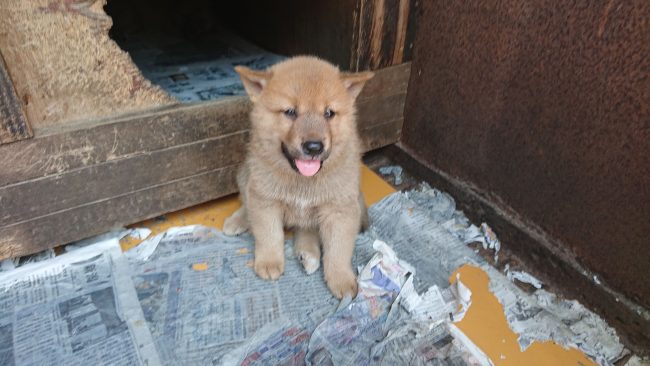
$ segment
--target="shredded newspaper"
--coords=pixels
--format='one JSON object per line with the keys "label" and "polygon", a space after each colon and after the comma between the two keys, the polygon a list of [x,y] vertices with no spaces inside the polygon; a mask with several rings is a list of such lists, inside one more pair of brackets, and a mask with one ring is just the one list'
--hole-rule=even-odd
{"label": "shredded newspaper", "polygon": [[528,296],[465,244],[479,239],[498,250],[498,240],[491,230],[481,230],[469,223],[450,196],[425,186],[419,191],[392,194],[370,208],[372,228],[358,236],[352,265],[359,270],[359,293],[354,299],[336,300],[324,284],[322,269],[307,276],[293,253],[291,239],[285,244],[286,269],[279,281],[263,281],[253,273],[253,238],[247,234],[232,238],[215,229],[201,226],[174,228],[150,238],[122,255],[117,238],[130,234],[142,237],[151,234],[145,230],[131,231],[120,230],[103,236],[101,242],[86,241],[72,246],[74,251],[0,273],[0,365],[80,364],[176,365],[181,364],[245,365],[395,365],[488,365],[492,362],[455,325],[471,307],[471,292],[460,280],[449,286],[449,275],[467,262],[485,269],[491,280],[491,289],[504,306],[506,316],[523,349],[536,340],[552,340],[565,347],[577,347],[602,365],[610,365],[626,353],[613,330],[599,318],[576,302],[560,300],[541,289]]}
{"label": "shredded newspaper", "polygon": [[94,365],[159,365],[158,355],[145,321],[130,275],[128,264],[122,254],[116,238],[47,260],[25,265],[10,272],[0,273],[0,365],[86,365],[90,362]]}

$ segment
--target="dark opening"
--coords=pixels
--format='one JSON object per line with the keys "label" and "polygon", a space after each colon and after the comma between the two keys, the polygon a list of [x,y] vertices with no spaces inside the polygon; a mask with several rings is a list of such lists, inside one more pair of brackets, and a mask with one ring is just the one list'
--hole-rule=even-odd
{"label": "dark opening", "polygon": [[265,1],[258,0],[229,2],[201,0],[188,1],[164,0],[109,0],[104,8],[114,21],[109,35],[122,49],[128,52],[145,77],[161,87],[171,95],[184,102],[194,102],[246,94],[233,67],[240,64],[256,69],[263,69],[289,56],[299,54],[312,54],[325,58],[346,70],[349,62],[354,2],[348,1],[313,1],[307,2],[295,0]]}
{"label": "dark opening", "polygon": [[123,50],[128,52],[145,77],[161,87],[171,95],[184,102],[192,102],[216,99],[245,93],[238,76],[233,69],[234,65],[243,64],[256,69],[263,69],[283,58],[259,47],[230,31],[223,13],[212,1],[181,2],[177,1],[141,1],[109,0],[106,6],[106,11],[113,20],[113,26],[109,34]]}

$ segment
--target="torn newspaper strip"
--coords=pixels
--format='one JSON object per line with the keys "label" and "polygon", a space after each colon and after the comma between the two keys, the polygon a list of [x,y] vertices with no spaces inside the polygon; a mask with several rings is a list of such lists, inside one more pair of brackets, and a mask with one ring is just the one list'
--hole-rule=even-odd
{"label": "torn newspaper strip", "polygon": [[403,173],[403,169],[402,167],[397,165],[392,165],[394,166],[388,166],[380,167],[378,172],[384,176],[388,176],[392,175],[394,180],[393,179],[393,184],[397,186],[401,185],[403,183],[403,179],[402,175]]}
{"label": "torn newspaper strip", "polygon": [[[553,341],[565,347],[573,347],[579,349],[594,360],[600,365],[611,365],[627,354],[616,333],[604,320],[574,300],[559,299],[555,295],[544,290],[540,289],[529,295],[514,285],[493,267],[489,266],[482,266],[490,278],[490,290],[504,307],[506,318],[512,330],[518,334],[518,341],[521,349],[525,350],[535,341]],[[529,278],[523,278],[525,282],[529,282]]]}
{"label": "torn newspaper strip", "polygon": [[56,257],[53,249],[47,249],[38,253],[17,258],[11,258],[5,259],[0,261],[0,273],[10,271],[15,269],[21,266],[46,260]]}
{"label": "torn newspaper strip", "polygon": [[504,272],[506,276],[511,282],[516,280],[522,283],[529,284],[537,289],[541,289],[543,287],[543,283],[538,279],[532,275],[528,273],[523,271],[519,271],[511,270],[509,264],[506,264],[505,269],[504,267]]}
{"label": "torn newspaper strip", "polygon": [[86,365],[90,362],[94,365],[159,365],[159,359],[141,310],[126,261],[123,257],[117,239],[88,246],[46,261],[37,262],[0,275],[0,364],[5,365]]}

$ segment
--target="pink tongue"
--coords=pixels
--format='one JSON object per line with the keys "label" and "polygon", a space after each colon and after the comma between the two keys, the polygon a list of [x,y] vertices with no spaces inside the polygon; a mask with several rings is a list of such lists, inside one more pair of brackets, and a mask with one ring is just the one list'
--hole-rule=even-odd
{"label": "pink tongue", "polygon": [[319,171],[321,164],[320,160],[300,160],[296,159],[295,164],[300,173],[305,176],[313,176]]}

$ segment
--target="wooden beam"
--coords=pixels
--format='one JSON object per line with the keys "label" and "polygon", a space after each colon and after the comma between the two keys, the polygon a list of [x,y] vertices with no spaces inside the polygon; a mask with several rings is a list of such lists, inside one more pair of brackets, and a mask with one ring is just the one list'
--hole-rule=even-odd
{"label": "wooden beam", "polygon": [[417,1],[413,0],[358,0],[354,15],[350,70],[374,70],[393,65],[398,65],[411,59],[411,48],[413,43]]}
{"label": "wooden beam", "polygon": [[[41,130],[41,134],[32,140],[0,147],[0,187],[37,178],[41,178],[97,164],[204,139],[216,137],[249,128],[248,115],[251,105],[246,97],[236,97],[218,101],[202,103],[188,106],[179,106],[106,121],[90,121],[74,126],[61,126],[57,129]],[[360,128],[375,123],[374,118],[387,119],[373,112],[372,104],[365,103],[368,99],[388,97],[400,94],[405,95],[410,73],[410,62],[377,71],[375,77],[368,82],[358,99],[359,119]],[[403,106],[399,108],[395,113],[402,113]]]}
{"label": "wooden beam", "polygon": [[[358,98],[357,103],[359,104],[368,99],[389,96],[399,94],[405,94],[408,86],[411,69],[411,63],[405,63],[374,71],[375,75],[367,84]],[[360,117],[364,118],[361,114]]]}
{"label": "wooden beam", "polygon": [[21,223],[0,228],[0,258],[20,256],[74,241],[104,232],[110,229],[160,215],[181,208],[198,204],[236,192],[235,176],[237,165],[194,175],[162,184],[135,191],[126,192],[118,196],[91,202]]}
{"label": "wooden beam", "polygon": [[359,131],[362,137],[364,149],[365,152],[380,148],[394,143],[400,139],[403,122],[403,118],[402,118],[379,125],[372,126]]}
{"label": "wooden beam", "polygon": [[[50,131],[33,139],[0,146],[0,259],[33,253],[43,249],[81,239],[110,229],[211,200],[236,191],[235,178],[236,167],[243,161],[249,126],[248,116],[250,104],[245,97],[165,109],[108,121],[94,121]],[[406,91],[410,68],[408,64],[379,70],[358,100],[358,126],[365,150],[381,147],[396,142],[401,132]]]}
{"label": "wooden beam", "polygon": [[33,135],[24,113],[20,100],[17,96],[13,83],[8,73],[3,56],[0,53],[0,145],[20,140],[31,138]]}
{"label": "wooden beam", "polygon": [[402,118],[404,106],[405,105],[406,93],[372,99],[360,102],[357,107],[359,116],[358,119],[359,130],[361,131],[369,127],[382,124],[391,121]]}
{"label": "wooden beam", "polygon": [[144,113],[126,118],[102,122],[88,122],[73,129],[66,125],[60,131],[52,130],[31,140],[0,147],[0,187],[37,178],[42,178],[102,163],[124,159],[132,156],[228,134],[248,128],[249,101],[244,97]]}
{"label": "wooden beam", "polygon": [[132,157],[93,165],[83,169],[77,169],[61,174],[54,175],[41,179],[37,179],[21,184],[0,188],[0,195],[3,209],[0,213],[0,227],[32,219],[41,215],[60,211],[96,200],[119,196],[123,193],[161,184],[222,167],[240,163],[244,157],[247,138],[247,129],[234,133],[162,149],[151,153],[139,154]]}

